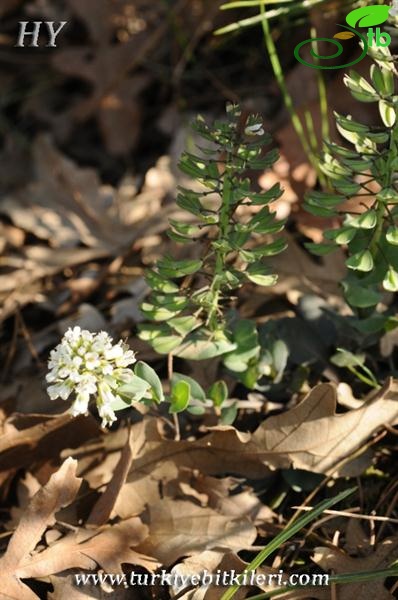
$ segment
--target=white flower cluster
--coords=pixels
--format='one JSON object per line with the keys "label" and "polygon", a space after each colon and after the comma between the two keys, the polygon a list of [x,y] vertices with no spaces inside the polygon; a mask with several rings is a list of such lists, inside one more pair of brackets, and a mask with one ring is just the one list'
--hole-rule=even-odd
{"label": "white flower cluster", "polygon": [[118,387],[129,382],[134,375],[132,370],[127,367],[136,361],[134,353],[121,340],[116,344],[112,344],[112,338],[104,331],[95,334],[76,326],[65,333],[60,343],[51,351],[48,366],[50,370],[46,377],[47,382],[51,384],[47,390],[51,400],[61,398],[66,401],[73,392],[75,397],[71,409],[72,415],[86,414],[91,396],[95,394],[98,412],[102,420],[102,426],[112,424],[116,419],[112,404],[122,400],[117,393]]}

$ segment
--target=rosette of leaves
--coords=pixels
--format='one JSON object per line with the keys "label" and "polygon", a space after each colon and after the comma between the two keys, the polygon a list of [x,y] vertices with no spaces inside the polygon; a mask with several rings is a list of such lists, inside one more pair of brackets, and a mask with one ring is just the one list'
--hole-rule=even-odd
{"label": "rosette of leaves", "polygon": [[[375,62],[371,65],[369,81],[352,70],[343,80],[356,101],[377,103],[382,124],[375,126],[366,125],[356,121],[350,116],[345,116],[335,113],[336,125],[341,136],[350,143],[349,147],[326,141],[321,167],[328,179],[331,191],[312,191],[306,195],[305,207],[308,212],[321,217],[343,217],[339,228],[324,231],[325,243],[317,244],[310,243],[306,245],[315,255],[325,255],[340,245],[347,249],[346,265],[348,270],[343,286],[347,302],[363,316],[373,310],[380,300],[382,291],[398,292],[398,189],[397,185],[398,157],[398,129],[397,120],[398,98],[395,94],[395,67],[388,48],[378,48],[370,53]],[[357,197],[359,210],[351,212],[341,207],[342,203]]]}
{"label": "rosette of leaves", "polygon": [[[271,143],[271,137],[264,132],[262,120],[257,114],[243,120],[238,105],[227,104],[226,120],[215,121],[210,127],[199,115],[192,127],[203,140],[199,148],[200,154],[183,153],[179,166],[182,172],[198,182],[200,191],[180,187],[176,203],[192,217],[184,222],[171,219],[169,237],[180,244],[196,244],[196,258],[178,260],[166,255],[145,276],[152,292],[140,308],[150,322],[140,326],[140,337],[150,343],[156,351],[194,360],[200,360],[240,351],[240,342],[233,337],[236,327],[232,326],[227,315],[234,301],[234,292],[246,282],[267,286],[273,285],[277,278],[263,260],[280,252],[286,247],[283,239],[269,239],[270,235],[281,232],[285,222],[277,220],[269,205],[283,193],[278,183],[268,190],[256,191],[252,189],[250,173],[271,167],[279,156],[275,149],[263,149]],[[250,360],[258,360],[260,348],[256,336],[252,340],[252,353],[242,350],[241,369],[245,370]],[[238,209],[243,206],[248,207],[245,218],[239,218]],[[250,207],[256,207],[257,211],[250,211]]]}

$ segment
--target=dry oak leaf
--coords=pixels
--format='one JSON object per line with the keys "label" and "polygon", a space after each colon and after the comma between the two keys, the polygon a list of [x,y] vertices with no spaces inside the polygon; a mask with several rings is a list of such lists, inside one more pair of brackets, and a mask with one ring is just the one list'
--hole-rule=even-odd
{"label": "dry oak leaf", "polygon": [[70,413],[66,413],[54,416],[38,415],[26,415],[15,413],[5,423],[0,436],[0,471],[5,471],[11,468],[19,468],[31,465],[33,457],[37,461],[56,456],[64,447],[74,448],[88,439],[94,438],[100,429],[94,418],[82,416],[76,418],[72,417]]}
{"label": "dry oak leaf", "polygon": [[34,560],[32,553],[48,526],[53,524],[55,520],[55,514],[58,510],[72,502],[75,498],[81,483],[81,479],[76,477],[77,461],[70,458],[65,461],[57,472],[53,474],[45,486],[39,489],[32,499],[10,541],[6,552],[0,560],[0,588],[4,597],[12,598],[16,600],[37,600],[36,595],[19,580],[23,577],[30,577],[24,574],[27,565]]}
{"label": "dry oak leaf", "polygon": [[190,502],[165,498],[148,508],[148,518],[149,536],[139,548],[143,552],[156,557],[163,565],[170,565],[182,556],[188,556],[208,550],[220,551],[233,550],[237,551],[251,546],[256,538],[256,529],[246,517],[239,518],[221,515],[212,509],[199,506]]}
{"label": "dry oak leaf", "polygon": [[[371,554],[367,556],[358,558],[353,558],[338,548],[322,547],[315,548],[315,553],[312,559],[316,564],[327,570],[333,570],[336,574],[363,572],[370,572],[374,570],[383,570],[388,568],[394,560],[398,560],[398,536],[394,536],[386,539],[378,545],[375,551]],[[395,597],[388,591],[384,585],[384,579],[377,579],[377,580],[347,584],[342,585],[337,587],[337,596],[339,600],[351,600],[354,598],[365,598],[381,600],[391,600]]]}
{"label": "dry oak leaf", "polygon": [[[393,424],[398,418],[398,381],[390,378],[383,387],[366,400],[360,408],[341,414],[335,414],[337,400],[335,387],[330,384],[319,384],[297,406],[283,414],[266,419],[253,434],[246,451],[254,453],[266,464],[277,468],[292,467],[320,473],[325,473],[334,468],[343,459],[350,456],[354,452],[375,432],[385,424]],[[341,475],[345,471],[335,471]]]}
{"label": "dry oak leaf", "polygon": [[105,250],[108,254],[117,253],[122,246],[127,245],[134,239],[135,232],[122,220],[116,191],[111,186],[104,186],[94,169],[80,167],[56,148],[50,136],[42,134],[36,137],[33,146],[34,168],[35,176],[34,181],[14,194],[2,199],[2,212],[6,213],[18,227],[25,231],[30,231],[41,239],[49,240],[52,247],[69,247],[78,246],[82,243],[91,248],[95,248],[100,255]]}
{"label": "dry oak leaf", "polygon": [[151,571],[155,570],[160,564],[152,558],[132,549],[134,547],[143,542],[148,533],[148,529],[139,518],[131,518],[116,525],[93,529],[79,529],[76,533],[72,532],[42,551],[35,554],[30,561],[18,569],[19,576],[25,578],[36,578],[45,577],[65,571],[69,569],[76,568],[92,571],[96,571],[99,565],[106,573],[122,573],[121,563],[127,563],[142,566]]}

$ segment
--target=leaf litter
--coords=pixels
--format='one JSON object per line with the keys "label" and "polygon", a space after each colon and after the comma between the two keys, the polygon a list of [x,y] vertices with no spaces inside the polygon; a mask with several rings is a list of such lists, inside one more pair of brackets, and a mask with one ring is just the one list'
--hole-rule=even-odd
{"label": "leaf litter", "polygon": [[[365,521],[354,536],[352,520],[326,514],[332,525],[320,520],[306,538],[282,547],[276,557],[258,570],[265,574],[298,569],[302,549],[306,568],[341,574],[386,568],[398,555],[397,538],[388,517],[397,517],[395,485],[389,461],[397,447],[393,437],[398,420],[398,382],[390,377],[382,388],[369,394],[357,394],[348,384],[320,383],[315,377],[280,398],[258,392],[258,402],[243,410],[239,388],[232,389],[240,408],[236,425],[219,425],[212,414],[188,422],[184,439],[174,440],[168,415],[136,414],[128,425],[125,420],[116,431],[104,432],[92,416],[72,419],[57,407],[54,415],[41,411],[46,391],[35,382],[45,374],[33,354],[42,359],[70,323],[113,331],[124,337],[159,369],[166,384],[165,365],[135,336],[139,302],[145,294],[143,268],[172,247],[163,234],[169,217],[179,213],[173,202],[178,183],[172,152],[181,131],[171,131],[170,147],[155,151],[138,173],[130,158],[139,154],[153,115],[147,116],[146,96],[162,86],[161,62],[180,51],[170,47],[164,7],[147,2],[80,2],[68,0],[63,9],[84,28],[85,34],[47,61],[62,82],[79,81],[82,86],[60,109],[52,109],[35,94],[23,100],[20,110],[49,127],[51,133],[36,129],[28,141],[30,153],[7,129],[1,153],[4,190],[1,202],[0,318],[5,334],[5,384],[1,391],[0,494],[4,507],[0,577],[0,597],[17,599],[128,598],[132,591],[97,587],[76,588],[72,574],[83,572],[128,573],[136,569],[151,573],[165,567],[172,572],[189,573],[220,569],[243,571],[253,555],[290,520],[290,507],[302,503],[317,485],[327,494],[353,476],[362,483],[357,499],[360,511],[371,516],[375,505],[387,515],[382,537],[375,536],[377,522]],[[342,253],[313,261],[295,233],[289,235],[289,251],[273,261],[281,276],[270,297],[243,292],[240,306],[248,315],[259,314],[263,322],[281,317],[289,324],[299,315],[301,299],[312,293],[341,309]],[[288,194],[276,206],[280,217],[293,216],[298,233],[319,242],[321,223],[303,214],[300,206],[303,190],[315,181],[314,172],[298,147],[289,125],[277,129],[283,157],[273,174],[259,177],[259,188],[267,189],[282,178]],[[348,584],[331,589],[342,600],[365,596],[383,599],[395,597],[383,578],[373,582]],[[198,43],[195,18],[184,14],[187,2],[177,2],[173,10],[172,25]],[[281,598],[330,598],[330,589],[313,588],[284,593]],[[217,600],[224,588],[211,587],[187,591],[182,598]],[[219,361],[194,367],[189,373],[206,383],[210,373],[218,374]],[[94,142],[78,147],[87,128],[93,128],[104,149],[100,160]],[[380,340],[382,357],[391,357],[396,347],[394,330]],[[9,0],[0,9],[2,16],[25,10],[17,0]],[[103,177],[109,165],[122,164],[123,178]],[[301,95],[303,71],[300,65],[292,73]],[[201,19],[207,17],[209,3],[202,1],[195,9]],[[177,58],[176,75],[189,61],[189,52]],[[161,105],[158,120],[176,107]],[[148,69],[150,55],[158,58],[157,68]],[[254,591],[242,588],[236,596],[242,598]],[[328,345],[322,338],[322,358],[327,357]],[[24,335],[19,313],[29,325]],[[295,487],[285,482],[295,473]],[[62,17],[59,7],[54,7],[54,18]],[[3,81],[12,90],[13,76]],[[383,447],[377,441],[390,434]],[[168,597],[182,592],[171,588]],[[39,3],[31,2],[33,14]]]}

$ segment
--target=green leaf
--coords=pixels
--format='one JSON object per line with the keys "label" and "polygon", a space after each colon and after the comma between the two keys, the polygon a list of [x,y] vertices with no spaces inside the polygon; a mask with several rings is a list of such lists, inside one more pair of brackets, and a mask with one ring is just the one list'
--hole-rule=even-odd
{"label": "green leaf", "polygon": [[397,292],[398,290],[398,275],[397,271],[395,271],[393,267],[390,266],[384,279],[383,280],[383,288],[388,291],[393,292]]}
{"label": "green leaf", "polygon": [[150,384],[152,396],[156,403],[160,403],[164,400],[164,396],[161,382],[155,370],[148,365],[142,361],[138,361],[135,366],[134,369],[135,374],[140,378]]}
{"label": "green leaf", "polygon": [[334,210],[318,206],[319,205],[313,205],[308,203],[304,203],[303,208],[308,212],[316,216],[323,217],[332,217],[337,216],[337,214]]}
{"label": "green leaf", "polygon": [[386,238],[389,244],[394,245],[398,245],[398,227],[394,226],[390,226],[387,231],[386,234]]}
{"label": "green leaf", "polygon": [[167,354],[171,352],[177,348],[181,343],[183,339],[181,336],[171,335],[163,335],[155,338],[150,342],[155,351],[161,354]]}
{"label": "green leaf", "polygon": [[326,192],[312,191],[305,194],[305,198],[306,202],[317,206],[329,208],[334,208],[344,200],[340,195],[333,194]]}
{"label": "green leaf", "polygon": [[354,254],[346,260],[346,264],[348,268],[359,271],[364,272],[368,272],[373,269],[374,263],[372,255],[369,250],[364,250]]}
{"label": "green leaf", "polygon": [[188,304],[188,299],[184,296],[179,296],[175,294],[157,294],[153,293],[151,297],[152,303],[155,307],[164,308],[171,311],[180,311],[184,309]]}
{"label": "green leaf", "polygon": [[271,274],[268,268],[258,263],[254,263],[249,265],[245,272],[246,277],[252,282],[258,285],[265,286],[272,286],[276,284],[278,277],[276,274]]}
{"label": "green leaf", "polygon": [[131,408],[131,401],[124,401],[120,396],[119,399],[117,399],[110,403],[110,406],[112,410],[116,412],[121,410],[125,410],[126,409]]}
{"label": "green leaf", "polygon": [[169,257],[165,257],[156,263],[161,276],[176,278],[182,277],[197,272],[202,266],[202,260],[193,260],[189,259],[181,260],[176,260]]}
{"label": "green leaf", "polygon": [[190,398],[190,385],[186,381],[180,380],[173,386],[171,391],[170,406],[169,413],[177,413],[181,412],[185,410],[189,404]]}
{"label": "green leaf", "polygon": [[373,307],[377,305],[380,300],[380,294],[373,289],[367,286],[363,286],[357,285],[347,282],[343,282],[343,287],[345,292],[345,296],[349,304],[354,307],[363,308]]}
{"label": "green leaf", "polygon": [[394,105],[386,100],[382,99],[378,103],[380,115],[385,126],[388,127],[393,127],[396,121],[396,111]]}
{"label": "green leaf", "polygon": [[351,227],[363,229],[374,229],[377,224],[377,213],[373,208],[362,214],[349,220],[348,224]]}
{"label": "green leaf", "polygon": [[392,188],[384,188],[379,192],[377,193],[376,198],[377,200],[382,202],[386,204],[397,204],[398,202],[398,195],[397,191]]}
{"label": "green leaf", "polygon": [[334,183],[334,188],[340,193],[345,195],[346,196],[353,196],[357,194],[361,189],[361,185],[357,183],[348,181],[346,180],[336,180]]}
{"label": "green leaf", "polygon": [[158,321],[165,321],[170,319],[178,314],[182,310],[169,310],[168,308],[155,306],[147,302],[143,302],[140,308],[142,313],[147,317],[153,320]]}
{"label": "green leaf", "polygon": [[237,404],[236,402],[231,404],[231,405],[227,407],[223,407],[221,411],[221,419],[220,417],[221,424],[226,425],[232,425],[234,422],[237,416],[238,410]]}
{"label": "green leaf", "polygon": [[336,245],[334,244],[318,243],[305,243],[304,245],[311,253],[315,255],[320,256],[326,255],[336,250]]}
{"label": "green leaf", "polygon": [[379,99],[379,95],[375,89],[361,76],[354,71],[350,71],[350,75],[344,75],[344,83],[350,90],[354,98],[358,99],[359,101],[366,102],[374,102]]}
{"label": "green leaf", "polygon": [[372,64],[370,70],[371,78],[374,85],[378,92],[383,95],[392,95],[394,92],[394,79],[393,74],[390,70],[380,67],[376,64]]}
{"label": "green leaf", "polygon": [[153,270],[148,270],[145,275],[145,278],[148,284],[154,291],[166,293],[175,293],[179,291],[179,287],[174,283],[162,277],[157,273]]}
{"label": "green leaf", "polygon": [[283,195],[283,191],[281,188],[279,183],[275,183],[270,189],[265,192],[255,193],[249,192],[248,195],[250,197],[252,205],[264,205],[279,198],[279,197]]}
{"label": "green leaf", "polygon": [[236,373],[243,373],[248,369],[249,363],[253,361],[254,358],[257,363],[260,352],[260,348],[258,340],[258,334],[255,322],[247,319],[241,319],[236,324],[233,333],[233,339],[236,344],[235,349],[226,355],[223,360],[226,367],[230,370]]}
{"label": "green leaf", "polygon": [[148,382],[138,376],[134,375],[128,383],[118,387],[117,389],[117,393],[122,396],[127,398],[131,401],[138,401],[144,397],[151,386]]}
{"label": "green leaf", "polygon": [[352,241],[357,232],[356,229],[349,226],[344,226],[340,228],[333,230],[326,230],[324,233],[325,238],[333,240],[339,245],[343,245],[347,244]]}
{"label": "green leaf", "polygon": [[198,235],[200,232],[199,228],[195,225],[190,224],[186,223],[182,223],[174,219],[169,219],[170,224],[175,230],[178,234],[185,235],[189,236]]}
{"label": "green leaf", "polygon": [[184,316],[182,317],[176,317],[168,321],[168,325],[176,331],[183,336],[185,336],[202,324],[199,320],[192,316]]}
{"label": "green leaf", "polygon": [[213,402],[216,407],[220,407],[228,397],[228,389],[226,383],[222,380],[218,380],[210,387],[208,392],[208,396]]}
{"label": "green leaf", "polygon": [[174,372],[172,378],[172,386],[176,385],[179,381],[184,381],[189,384],[190,388],[190,398],[203,402],[205,402],[206,398],[205,392],[198,382],[197,382],[192,378],[186,375]]}
{"label": "green leaf", "polygon": [[190,242],[194,241],[191,237],[187,237],[179,234],[171,230],[167,230],[167,236],[173,241],[177,243],[184,244],[190,243]]}
{"label": "green leaf", "polygon": [[195,331],[192,335],[187,337],[173,353],[176,356],[191,360],[204,360],[222,355],[235,349],[236,345],[224,337],[216,339],[214,335],[209,332],[205,333],[203,330],[197,333]]}
{"label": "green leaf", "polygon": [[330,358],[331,362],[337,366],[346,368],[351,367],[363,366],[365,362],[365,354],[354,354],[342,348],[337,348],[337,353]]}
{"label": "green leaf", "polygon": [[201,216],[204,210],[197,193],[187,189],[183,188],[179,188],[180,192],[177,197],[176,202],[179,207],[187,211],[196,216]]}

